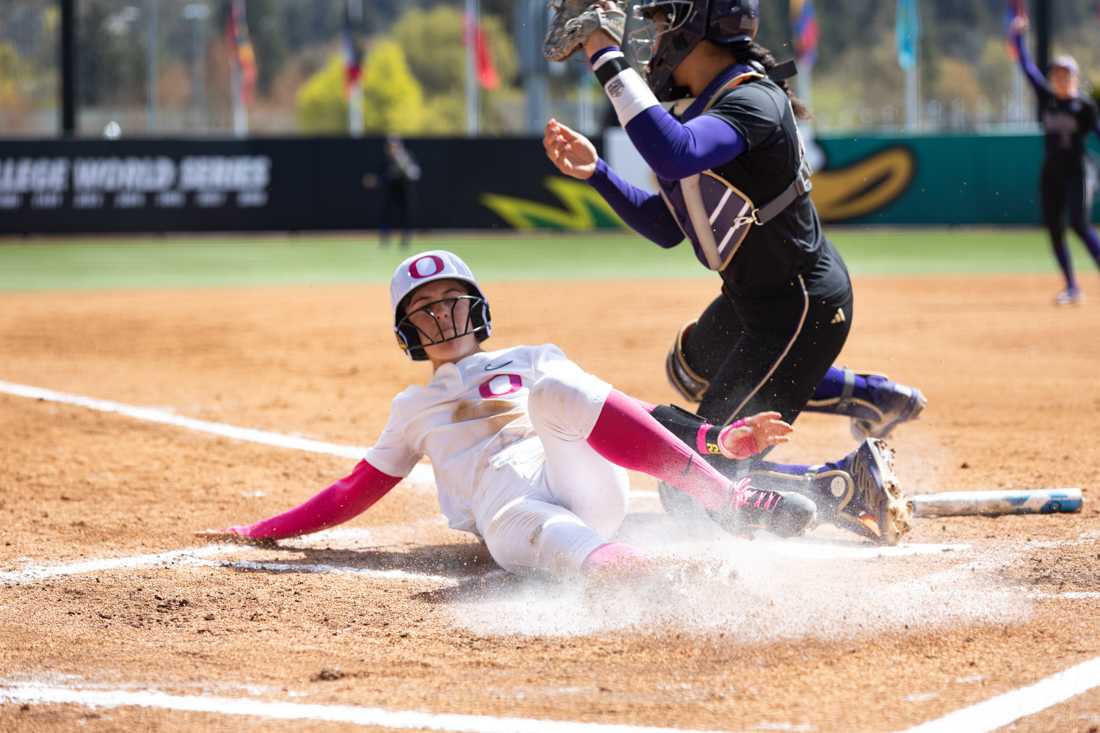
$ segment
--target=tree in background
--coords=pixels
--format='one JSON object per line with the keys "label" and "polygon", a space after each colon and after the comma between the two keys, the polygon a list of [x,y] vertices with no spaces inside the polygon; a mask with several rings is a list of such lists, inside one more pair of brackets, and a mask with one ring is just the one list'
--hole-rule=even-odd
{"label": "tree in background", "polygon": [[[367,132],[413,134],[421,131],[425,112],[421,85],[411,72],[400,44],[391,40],[383,40],[374,44],[367,56],[361,80],[364,96],[364,128]],[[346,96],[344,62],[340,54],[334,54],[320,71],[313,75],[300,90],[296,102],[299,131],[308,134],[336,134],[348,132],[348,101]]]}
{"label": "tree in background", "polygon": [[18,53],[10,44],[0,42],[0,120],[4,125],[4,130],[20,129],[23,115],[27,112],[29,101],[22,87],[22,82],[27,76],[26,65],[22,62]]}
{"label": "tree in background", "polygon": [[424,95],[420,84],[411,72],[401,45],[394,41],[381,41],[374,44],[367,57],[363,81],[364,95],[364,125],[366,130],[389,133],[414,134],[421,130],[424,114]]}
{"label": "tree in background", "polygon": [[[463,15],[456,7],[437,6],[429,10],[412,7],[404,13],[389,33],[406,52],[412,72],[421,83],[428,101],[425,132],[433,134],[460,134],[465,128],[465,112],[464,89],[466,64],[465,27]],[[499,89],[482,93],[483,113],[483,132],[502,132],[504,127],[501,117],[494,113],[494,102],[520,94],[514,85],[518,64],[517,53],[503,21],[495,15],[482,14],[481,24],[493,62],[502,83]]]}

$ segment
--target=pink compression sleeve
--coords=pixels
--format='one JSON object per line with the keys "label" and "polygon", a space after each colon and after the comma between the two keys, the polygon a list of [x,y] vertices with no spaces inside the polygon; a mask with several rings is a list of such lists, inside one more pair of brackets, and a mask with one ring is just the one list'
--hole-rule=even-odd
{"label": "pink compression sleeve", "polygon": [[361,461],[349,475],[333,484],[301,505],[282,514],[245,526],[231,527],[231,531],[246,537],[258,539],[279,539],[313,533],[345,522],[359,515],[388,493],[401,479],[381,472],[365,461]]}
{"label": "pink compression sleeve", "polygon": [[670,432],[653,417],[643,404],[617,390],[612,389],[588,438],[589,445],[607,460],[622,467],[643,472],[666,482],[696,499],[707,509],[719,509],[728,505],[731,489],[730,482],[704,461],[691,449]]}

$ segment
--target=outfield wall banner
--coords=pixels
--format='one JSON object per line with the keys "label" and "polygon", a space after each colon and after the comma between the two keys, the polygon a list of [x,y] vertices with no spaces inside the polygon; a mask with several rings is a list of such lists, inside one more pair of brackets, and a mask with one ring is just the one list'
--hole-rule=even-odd
{"label": "outfield wall banner", "polygon": [[[170,140],[144,139],[109,141],[0,141],[0,234],[151,232],[174,231],[269,231],[370,230],[380,227],[386,187],[378,180],[384,167],[384,138],[255,139],[241,140]],[[556,228],[595,228],[620,225],[617,220],[595,215],[565,216],[548,180],[556,173],[542,150],[541,139],[424,139],[405,142],[423,173],[413,187],[413,222],[418,229],[512,229],[510,219],[486,203],[495,194],[507,194],[521,201],[549,201],[554,209],[538,220]]]}
{"label": "outfield wall banner", "polygon": [[[310,139],[184,140],[78,140],[0,141],[0,234],[89,233],[191,231],[304,231],[377,229],[383,221],[384,187],[377,183],[384,159],[382,138],[333,138]],[[1040,136],[873,136],[819,138],[817,154],[826,164],[815,174],[813,196],[825,221],[849,224],[900,225],[1033,225],[1039,223],[1038,180],[1043,145]],[[562,176],[547,161],[539,138],[469,139],[412,139],[405,142],[423,174],[413,187],[413,222],[416,229],[590,230],[622,228],[622,222],[588,184]],[[611,144],[612,157],[623,146]]]}

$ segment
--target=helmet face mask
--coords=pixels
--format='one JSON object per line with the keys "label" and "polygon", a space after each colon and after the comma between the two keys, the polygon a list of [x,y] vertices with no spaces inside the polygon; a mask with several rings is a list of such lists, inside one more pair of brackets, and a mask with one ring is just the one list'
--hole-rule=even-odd
{"label": "helmet face mask", "polygon": [[415,311],[407,312],[405,307],[414,295],[414,290],[399,308],[399,314],[404,313],[397,322],[395,329],[399,342],[407,353],[414,359],[427,357],[425,347],[438,345],[473,335],[487,337],[490,326],[485,317],[474,317],[480,312],[487,312],[487,304],[481,295],[449,296],[420,305]]}
{"label": "helmet face mask", "polygon": [[688,0],[640,0],[634,4],[628,19],[625,34],[628,60],[638,68],[644,68],[651,62],[661,41],[662,36],[679,30],[687,21],[694,9],[693,3]]}
{"label": "helmet face mask", "polygon": [[[492,331],[489,305],[469,267],[456,254],[443,250],[432,250],[409,257],[396,268],[390,284],[391,304],[394,316],[394,331],[399,346],[415,362],[429,360],[424,347],[436,345],[472,335],[480,342],[489,338]],[[451,280],[461,283],[465,292],[460,295],[447,295],[427,303],[418,303],[414,311],[406,312],[415,292],[426,284],[440,280]]]}
{"label": "helmet face mask", "polygon": [[634,0],[631,4],[625,32],[624,52],[628,60],[645,79],[659,100],[667,102],[690,96],[687,91],[674,83],[674,72],[700,42],[706,39],[725,47],[751,43],[755,38],[759,23],[759,0]]}

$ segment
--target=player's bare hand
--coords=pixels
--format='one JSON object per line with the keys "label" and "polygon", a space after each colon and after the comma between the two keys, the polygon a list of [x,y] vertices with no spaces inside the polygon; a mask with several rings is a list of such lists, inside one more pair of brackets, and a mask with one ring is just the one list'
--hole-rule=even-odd
{"label": "player's bare hand", "polygon": [[595,173],[598,157],[595,147],[586,137],[552,118],[546,125],[543,143],[549,159],[563,174],[581,180],[588,180]]}
{"label": "player's bare hand", "polygon": [[725,457],[736,460],[747,458],[768,448],[789,442],[793,427],[782,420],[780,413],[774,412],[764,412],[744,419],[741,426],[728,428],[721,433],[719,440],[719,447]]}
{"label": "player's bare hand", "polygon": [[1013,20],[1010,27],[1012,34],[1017,36],[1025,33],[1028,31],[1030,23],[1028,17],[1025,15],[1018,15]]}

